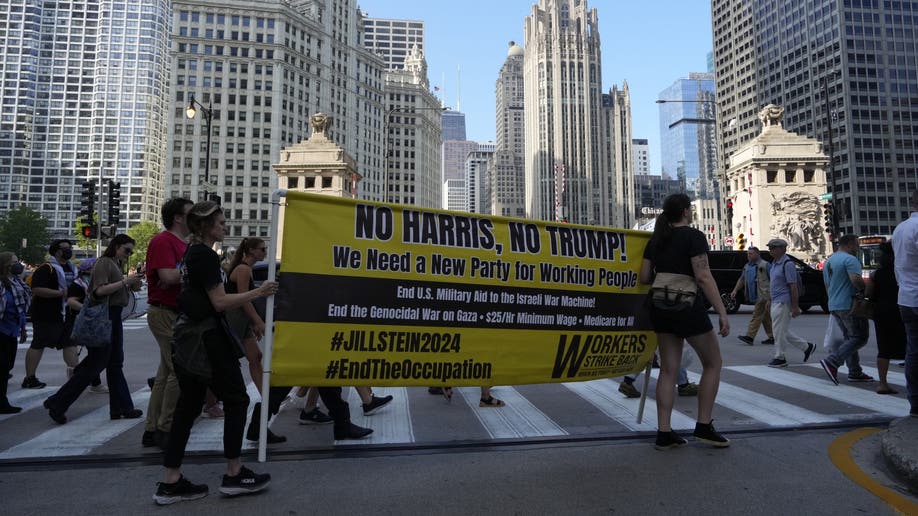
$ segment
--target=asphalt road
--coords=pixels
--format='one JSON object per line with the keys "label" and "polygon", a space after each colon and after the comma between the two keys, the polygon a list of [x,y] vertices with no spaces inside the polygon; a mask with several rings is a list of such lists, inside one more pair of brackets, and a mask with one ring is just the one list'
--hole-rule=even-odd
{"label": "asphalt road", "polygon": [[[269,493],[242,499],[201,501],[184,504],[196,512],[291,514],[302,512],[408,514],[591,514],[620,512],[657,514],[746,513],[847,513],[892,514],[888,505],[847,478],[831,461],[827,447],[833,440],[860,426],[880,426],[908,412],[904,394],[878,397],[870,384],[831,385],[818,365],[828,316],[814,312],[793,320],[793,331],[821,345],[811,364],[802,364],[797,352],[789,351],[787,370],[767,369],[773,346],[749,346],[736,339],[750,319],[747,311],[731,316],[732,336],[721,340],[725,366],[715,416],[716,426],[734,441],[731,449],[715,450],[694,444],[683,449],[660,453],[651,446],[655,423],[653,402],[649,399],[643,424],[635,423],[637,400],[627,400],[617,392],[617,379],[574,384],[499,386],[492,393],[508,403],[502,409],[479,409],[476,388],[461,389],[450,404],[420,388],[377,389],[378,394],[392,393],[396,400],[373,416],[363,417],[354,391],[349,388],[354,422],[375,428],[371,439],[357,442],[334,442],[329,426],[298,426],[294,403],[273,422],[273,430],[288,437],[287,443],[270,448],[268,465],[257,465],[276,476]],[[19,415],[0,417],[0,495],[8,514],[60,514],[92,507],[98,514],[147,513],[156,510],[150,498],[159,473],[159,453],[139,447],[142,420],[112,422],[107,419],[107,396],[87,393],[67,412],[71,422],[61,427],[53,423],[39,404],[65,377],[59,352],[46,352],[38,376],[50,386],[40,391],[20,390],[24,349],[20,351],[9,394],[29,409]],[[126,336],[126,375],[138,407],[144,408],[149,392],[145,379],[155,371],[159,353],[142,320],[130,321]],[[201,419],[193,431],[187,475],[216,489],[221,471],[221,420]],[[901,489],[877,460],[876,444],[865,439],[856,449],[859,464],[887,485]],[[675,425],[693,426],[696,398],[677,398]],[[868,373],[876,363],[873,338],[861,354]],[[37,485],[56,487],[38,497],[25,495],[21,487]],[[901,369],[893,365],[891,383],[904,386]],[[254,463],[253,443],[247,452]]]}

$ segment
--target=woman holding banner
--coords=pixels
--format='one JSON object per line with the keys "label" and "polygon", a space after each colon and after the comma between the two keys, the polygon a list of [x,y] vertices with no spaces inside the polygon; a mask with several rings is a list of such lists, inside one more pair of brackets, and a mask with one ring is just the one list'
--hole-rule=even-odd
{"label": "woman holding banner", "polygon": [[153,500],[160,505],[201,498],[207,495],[209,486],[193,484],[181,475],[181,466],[192,425],[199,413],[209,387],[224,403],[224,455],[227,460],[227,472],[223,477],[219,492],[230,496],[260,491],[270,483],[270,475],[255,473],[241,464],[241,449],[249,399],[238,360],[244,355],[240,343],[234,341],[224,325],[223,312],[277,292],[278,283],[266,280],[260,287],[237,294],[227,294],[224,287],[225,279],[218,255],[212,249],[215,243],[224,240],[225,218],[219,204],[205,200],[194,205],[186,217],[191,239],[181,264],[182,289],[178,299],[180,313],[174,325],[173,360],[180,391],[164,458],[165,472],[163,482],[159,482]]}
{"label": "woman holding banner", "polygon": [[708,265],[708,245],[703,233],[692,227],[692,208],[690,198],[684,194],[672,194],[665,199],[662,212],[657,218],[653,234],[644,252],[640,280],[643,284],[652,284],[649,300],[651,321],[657,336],[661,367],[656,389],[656,400],[658,416],[658,431],[655,447],[660,450],[683,446],[688,442],[671,429],[671,417],[674,401],[676,379],[685,341],[696,351],[703,368],[698,391],[698,418],[694,432],[695,439],[719,447],[729,447],[729,440],[714,430],[712,422],[712,412],[719,385],[722,362],[717,337],[706,311],[705,298],[709,299],[719,316],[719,334],[726,337],[729,333],[729,320]]}

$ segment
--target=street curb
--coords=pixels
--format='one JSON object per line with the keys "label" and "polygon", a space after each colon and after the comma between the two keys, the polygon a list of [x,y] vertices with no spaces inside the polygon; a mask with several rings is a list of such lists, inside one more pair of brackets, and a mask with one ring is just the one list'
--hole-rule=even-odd
{"label": "street curb", "polygon": [[906,417],[892,422],[882,436],[882,453],[894,473],[904,480],[908,489],[912,492],[918,494],[918,445],[918,418],[912,417]]}

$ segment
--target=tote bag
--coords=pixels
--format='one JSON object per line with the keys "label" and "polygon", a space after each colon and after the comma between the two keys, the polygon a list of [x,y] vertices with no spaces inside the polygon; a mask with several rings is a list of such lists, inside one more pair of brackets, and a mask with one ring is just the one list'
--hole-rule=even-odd
{"label": "tote bag", "polygon": [[87,295],[87,301],[76,317],[71,335],[71,341],[76,345],[88,348],[101,348],[109,345],[111,341],[112,325],[109,315],[107,299],[100,303],[91,306]]}

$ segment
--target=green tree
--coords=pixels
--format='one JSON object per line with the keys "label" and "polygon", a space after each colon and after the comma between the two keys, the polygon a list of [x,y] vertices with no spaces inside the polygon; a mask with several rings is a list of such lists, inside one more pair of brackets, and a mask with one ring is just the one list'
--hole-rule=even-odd
{"label": "green tree", "polygon": [[20,259],[29,264],[38,264],[44,261],[51,238],[47,228],[49,222],[38,212],[23,205],[0,215],[0,250],[14,251]]}
{"label": "green tree", "polygon": [[156,222],[150,221],[143,221],[134,225],[127,231],[127,235],[135,240],[134,252],[130,258],[128,264],[132,270],[138,264],[146,261],[146,252],[150,241],[159,231],[159,226]]}

